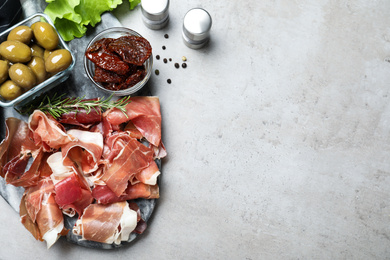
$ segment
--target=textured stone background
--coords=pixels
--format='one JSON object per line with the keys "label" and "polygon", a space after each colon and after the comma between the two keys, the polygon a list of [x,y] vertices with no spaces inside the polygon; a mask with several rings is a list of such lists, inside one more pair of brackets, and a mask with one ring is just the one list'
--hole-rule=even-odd
{"label": "textured stone background", "polygon": [[[46,250],[45,244],[35,241],[19,222],[18,215],[1,199],[0,225],[2,229],[0,259],[26,259],[53,259],[58,256],[64,259],[335,259],[390,259],[390,142],[389,138],[390,100],[390,1],[331,1],[283,0],[241,1],[201,0],[193,3],[173,0],[170,7],[170,23],[163,31],[148,30],[142,23],[140,9],[129,12],[126,2],[114,13],[122,24],[139,32],[151,42],[155,55],[174,59],[166,65],[160,60],[154,60],[154,67],[160,70],[160,76],[154,75],[149,83],[152,94],[160,96],[163,119],[163,139],[170,155],[163,162],[163,175],[161,181],[161,198],[145,234],[128,247],[113,251],[98,251],[74,246],[60,240],[51,250]],[[181,41],[181,24],[186,11],[194,7],[202,7],[208,10],[213,18],[212,36],[210,44],[202,50],[190,50]],[[172,63],[180,62],[183,55],[188,58],[188,69],[175,69]],[[168,40],[163,37],[164,33],[170,34]],[[168,78],[172,79],[172,84],[165,83]]]}

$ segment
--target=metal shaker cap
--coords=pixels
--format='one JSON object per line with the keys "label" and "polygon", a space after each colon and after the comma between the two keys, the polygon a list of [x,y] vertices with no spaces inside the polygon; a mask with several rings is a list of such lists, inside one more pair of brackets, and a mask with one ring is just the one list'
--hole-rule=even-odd
{"label": "metal shaker cap", "polygon": [[183,25],[183,33],[182,33],[184,41],[187,46],[191,48],[196,49],[203,47],[209,40],[210,36],[210,31],[212,24],[212,19],[209,13],[205,10],[201,8],[195,8],[188,11],[184,18]]}
{"label": "metal shaker cap", "polygon": [[148,28],[153,29],[160,29],[164,27],[168,22],[169,18],[169,0],[142,0],[141,3],[142,18],[144,23]]}

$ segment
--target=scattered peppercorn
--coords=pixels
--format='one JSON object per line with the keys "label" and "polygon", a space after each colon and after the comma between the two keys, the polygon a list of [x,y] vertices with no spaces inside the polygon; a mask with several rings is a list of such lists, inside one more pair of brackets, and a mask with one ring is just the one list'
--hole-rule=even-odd
{"label": "scattered peppercorn", "polygon": [[169,58],[170,63],[172,60],[172,58]]}
{"label": "scattered peppercorn", "polygon": [[160,59],[160,55],[156,55],[156,59],[159,60]]}
{"label": "scattered peppercorn", "polygon": [[162,46],[162,49],[165,50],[166,48],[166,46]]}
{"label": "scattered peppercorn", "polygon": [[187,66],[187,64],[186,63],[182,63],[182,68],[186,68]]}
{"label": "scattered peppercorn", "polygon": [[165,63],[167,63],[168,62],[166,58],[164,58],[163,61]]}
{"label": "scattered peppercorn", "polygon": [[187,58],[184,56],[182,56],[182,61],[187,61]]}
{"label": "scattered peppercorn", "polygon": [[159,75],[159,70],[157,68],[155,71],[155,75]]}
{"label": "scattered peppercorn", "polygon": [[167,39],[170,37],[168,36],[170,35],[166,34],[163,36]]}
{"label": "scattered peppercorn", "polygon": [[174,64],[175,68],[179,68],[180,67],[179,63],[176,63]]}
{"label": "scattered peppercorn", "polygon": [[167,79],[167,83],[170,84],[171,84],[171,79]]}

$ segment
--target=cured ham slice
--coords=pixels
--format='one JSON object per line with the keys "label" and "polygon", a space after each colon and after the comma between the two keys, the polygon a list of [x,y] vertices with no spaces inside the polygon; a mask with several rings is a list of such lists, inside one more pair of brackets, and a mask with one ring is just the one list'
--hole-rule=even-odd
{"label": "cured ham slice", "polygon": [[142,183],[138,183],[133,185],[129,185],[125,192],[126,200],[131,200],[135,199],[140,198],[150,199],[159,198],[159,189],[158,185],[149,185]]}
{"label": "cured ham slice", "polygon": [[49,249],[65,231],[64,228],[64,224],[62,212],[55,201],[54,194],[54,185],[50,179],[42,179],[37,185],[27,189],[26,190],[20,206],[20,211],[22,222],[28,230],[32,231],[33,236],[40,240],[45,240]]}
{"label": "cured ham slice", "polygon": [[39,147],[37,147],[32,139],[32,133],[29,129],[27,123],[20,120],[16,118],[7,118],[6,121],[6,135],[5,139],[1,142],[0,147],[0,173],[1,177],[5,178],[6,172],[3,168],[7,164],[8,171],[12,170],[14,174],[18,175],[22,175],[25,168],[29,159],[32,155]]}
{"label": "cured ham slice", "polygon": [[148,167],[153,158],[153,151],[135,139],[130,139],[118,155],[112,162],[106,165],[102,178],[102,179],[113,192],[119,197],[125,190],[128,184],[129,179],[134,175],[143,169]]}
{"label": "cured ham slice", "polygon": [[142,139],[143,137],[142,133],[137,129],[133,123],[133,122],[129,121],[131,122],[128,122],[124,129],[125,132],[129,133],[130,136],[137,139]]}
{"label": "cured ham slice", "polygon": [[45,194],[43,197],[41,209],[38,213],[37,218],[37,222],[39,230],[42,235],[42,239],[46,241],[47,245],[47,248],[49,248],[55,243],[65,230],[64,229],[64,222],[62,212],[59,208],[55,201],[53,192],[49,194]]}
{"label": "cured ham slice", "polygon": [[119,109],[114,108],[106,112],[104,116],[106,117],[108,122],[113,125],[118,125],[127,122],[131,120],[134,125],[145,138],[152,144],[157,147],[160,145],[161,139],[161,118],[160,105],[158,97],[152,97],[139,96],[135,97],[130,97],[131,102],[126,106],[126,115],[122,113]]}
{"label": "cured ham slice", "polygon": [[149,185],[141,183],[138,183],[133,185],[129,185],[126,190],[121,196],[117,196],[108,186],[104,185],[100,185],[95,187],[92,191],[92,195],[99,203],[103,204],[107,204],[116,202],[136,199],[141,198],[148,199],[152,199],[159,198],[159,190],[158,185]]}
{"label": "cured ham slice", "polygon": [[37,223],[34,222],[31,217],[28,213],[26,206],[26,194],[24,194],[21,200],[19,212],[20,214],[20,218],[21,222],[24,226],[34,237],[37,240],[43,241],[42,236],[38,227]]}
{"label": "cured ham slice", "polygon": [[[22,167],[18,170],[15,170],[15,167],[11,172],[8,168],[8,164],[4,167],[5,177],[6,182],[15,186],[29,187],[36,185],[41,178],[50,176],[52,172],[50,168],[48,167],[47,163],[47,159],[49,155],[48,153],[44,153],[42,149],[39,149],[36,156],[33,160],[32,164],[28,170],[24,173],[26,166]],[[20,161],[23,159],[21,158],[18,160]]]}
{"label": "cured ham slice", "polygon": [[77,212],[80,216],[83,210],[92,203],[93,199],[89,186],[84,177],[76,171],[76,167],[68,166],[63,165],[63,161],[61,152],[58,152],[51,155],[48,159],[48,163],[54,173],[50,176],[54,184],[56,196],[55,197],[56,202],[66,215],[73,217]]}
{"label": "cured ham slice", "polygon": [[63,165],[62,153],[61,152],[57,152],[48,157],[47,162],[53,173],[52,173],[50,177],[52,180],[54,184],[56,184],[66,178],[72,175],[74,171],[72,167]]}
{"label": "cured ham slice", "polygon": [[64,159],[64,165],[71,165],[72,163],[67,161],[70,160],[75,163],[80,167],[84,173],[89,173],[98,170],[98,163],[102,155],[103,149],[103,137],[101,133],[97,132],[91,132],[82,130],[73,129],[66,132],[73,139],[62,147],[62,155]]}
{"label": "cured ham slice", "polygon": [[62,114],[58,121],[63,124],[69,124],[77,126],[80,126],[84,128],[88,128],[95,124],[96,123],[101,122],[102,118],[102,111],[99,109],[95,109],[88,111],[85,110],[80,108],[77,111],[64,114]]}
{"label": "cured ham slice", "polygon": [[135,176],[137,180],[145,184],[152,185],[156,185],[157,183],[157,178],[160,174],[159,168],[158,168],[157,164],[153,161],[152,161],[149,166],[138,173]]}
{"label": "cured ham slice", "polygon": [[133,139],[130,135],[124,132],[115,132],[115,133],[106,138],[104,148],[103,154],[103,158],[107,161],[111,163],[115,157],[117,157],[119,154],[130,140]]}
{"label": "cured ham slice", "polygon": [[66,133],[63,126],[51,117],[49,117],[41,111],[36,110],[29,116],[29,127],[31,131],[33,131],[34,140],[36,145],[42,145],[45,151],[50,151],[53,149],[58,149],[72,140]]}
{"label": "cured ham slice", "polygon": [[56,192],[55,200],[58,205],[63,211],[66,214],[72,217],[74,216],[76,212],[81,215],[84,209],[92,203],[93,199],[92,195],[90,190],[84,189],[81,186],[78,179],[75,174],[70,175],[70,176],[55,184],[55,194]]}
{"label": "cured ham slice", "polygon": [[126,201],[122,202],[119,202],[106,205],[96,204],[92,204],[85,209],[82,217],[78,219],[74,228],[72,229],[74,234],[82,236],[82,238],[87,240],[110,244],[114,243],[119,244],[123,241],[128,241],[130,234],[137,226],[137,212],[131,209]]}

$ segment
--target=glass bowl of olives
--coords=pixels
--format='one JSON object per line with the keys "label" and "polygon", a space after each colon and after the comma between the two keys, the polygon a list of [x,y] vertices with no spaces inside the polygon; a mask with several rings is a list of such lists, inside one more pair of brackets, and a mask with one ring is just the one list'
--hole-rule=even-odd
{"label": "glass bowl of olives", "polygon": [[0,33],[0,106],[4,107],[21,106],[29,102],[46,91],[65,81],[69,76],[75,64],[75,58],[67,45],[58,33],[54,25],[48,16],[42,13],[38,13],[31,16]]}
{"label": "glass bowl of olives", "polygon": [[95,36],[87,45],[84,57],[84,67],[87,75],[96,87],[106,93],[116,96],[123,96],[136,93],[144,87],[148,81],[152,73],[153,61],[152,48],[148,40],[135,31],[125,27],[114,27],[102,31]]}

